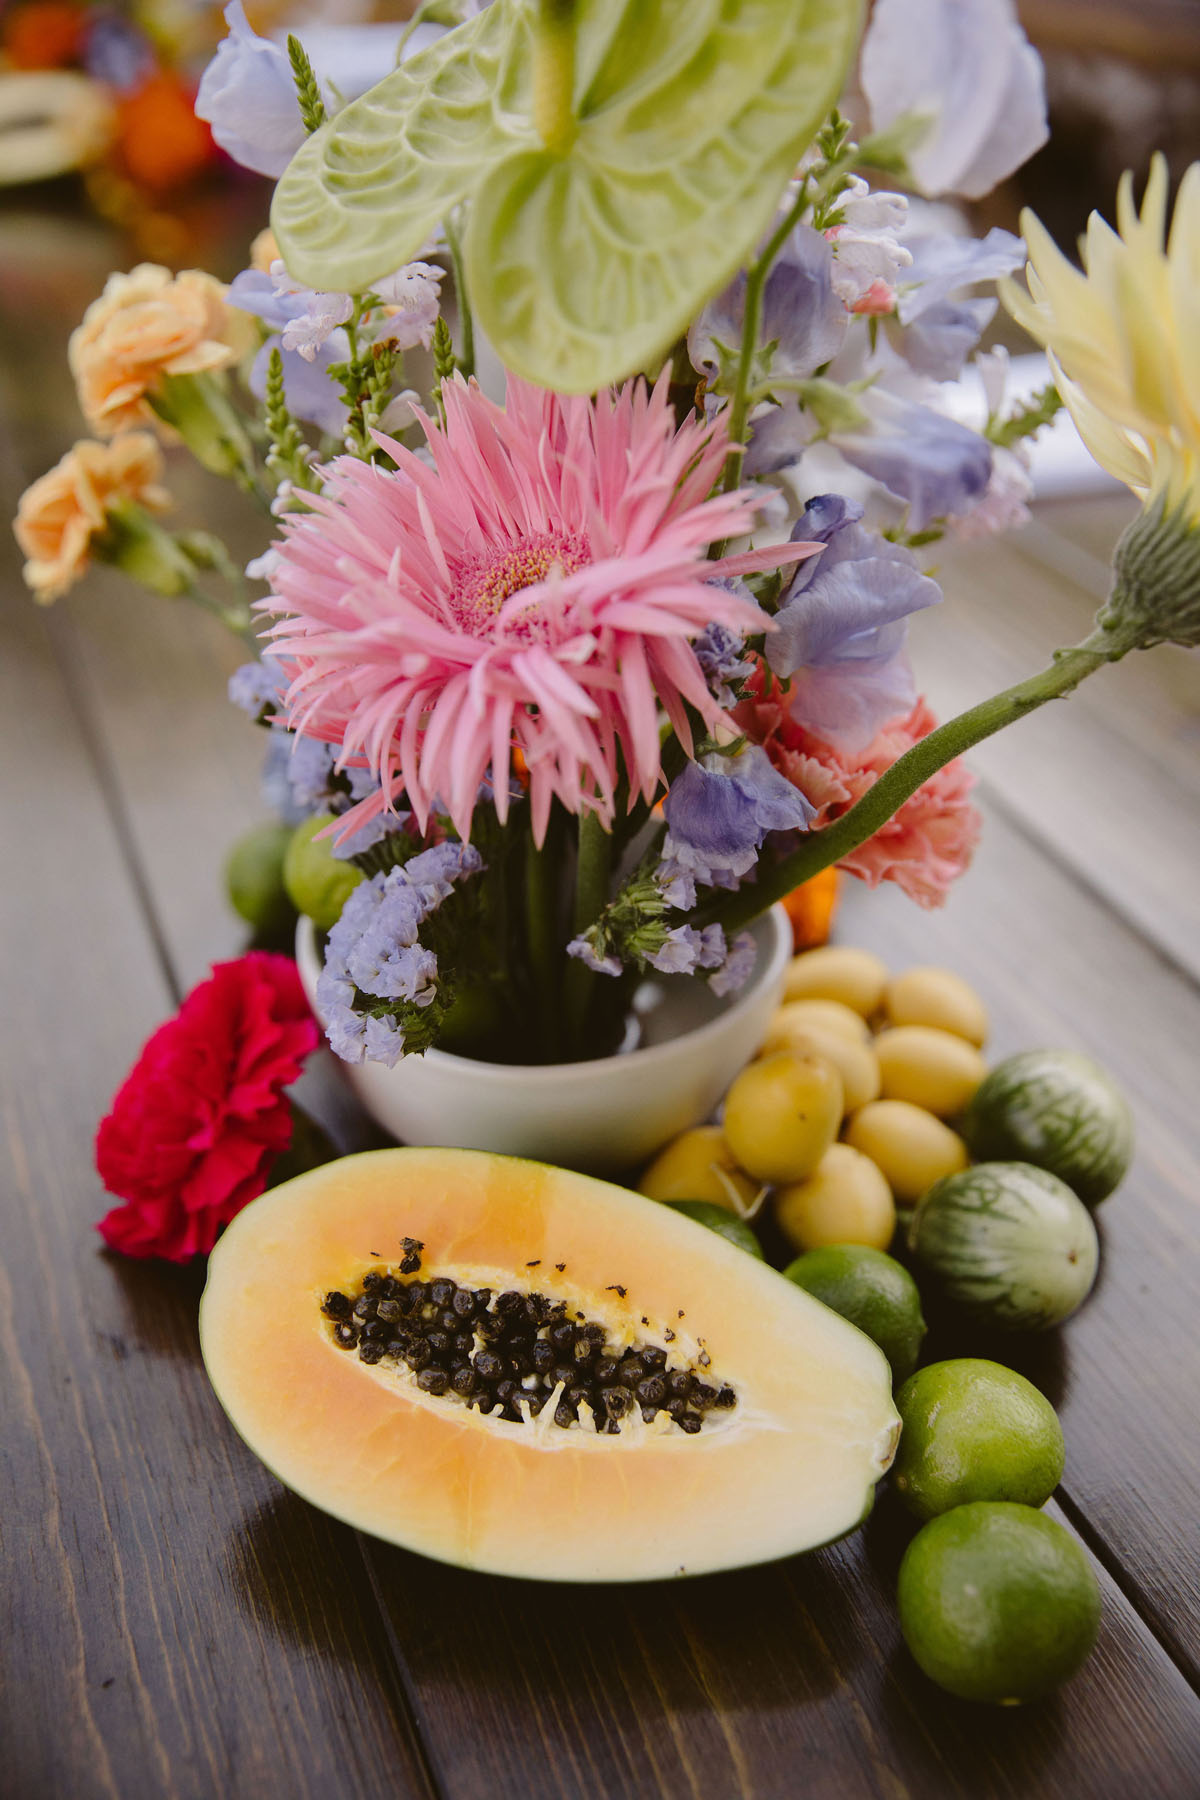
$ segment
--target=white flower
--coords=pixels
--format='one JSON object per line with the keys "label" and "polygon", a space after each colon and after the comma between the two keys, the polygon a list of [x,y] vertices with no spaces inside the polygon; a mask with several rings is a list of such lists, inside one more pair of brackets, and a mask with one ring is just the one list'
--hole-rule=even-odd
{"label": "white flower", "polygon": [[906,118],[929,121],[927,131],[907,157],[914,180],[927,195],[954,193],[970,198],[982,197],[1029,158],[1048,137],[1042,65],[1018,23],[1015,0],[877,0],[861,53],[860,78],[874,132],[884,132]]}
{"label": "white flower", "polygon": [[276,295],[282,297],[300,297],[303,301],[303,310],[284,324],[281,338],[283,349],[297,352],[308,362],[314,362],[318,351],[333,332],[351,318],[355,307],[350,293],[314,290],[294,281],[281,259],[271,264],[270,277]]}
{"label": "white flower", "polygon": [[839,203],[844,222],[825,232],[833,251],[832,287],[850,312],[886,313],[894,308],[900,271],[912,264],[912,254],[900,243],[897,235],[907,221],[907,201],[903,195],[885,191],[873,193],[861,178],[851,177],[845,196]]}
{"label": "white flower", "polygon": [[395,273],[373,284],[373,290],[386,305],[395,308],[383,329],[383,335],[395,341],[402,351],[419,345],[428,349],[439,311],[442,270],[425,262],[417,261],[406,265]]}

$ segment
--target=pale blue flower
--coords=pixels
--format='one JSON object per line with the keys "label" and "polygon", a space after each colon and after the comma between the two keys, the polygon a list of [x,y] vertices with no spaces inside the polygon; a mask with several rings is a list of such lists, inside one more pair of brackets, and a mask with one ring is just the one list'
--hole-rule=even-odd
{"label": "pale blue flower", "polygon": [[275,707],[281,700],[288,683],[282,667],[275,658],[267,655],[240,666],[230,677],[227,690],[229,700],[253,719],[259,719],[265,711]]}
{"label": "pale blue flower", "polygon": [[[710,692],[721,707],[732,707],[739,699],[738,686],[754,672],[755,662],[747,656],[744,637],[720,623],[712,623],[692,642],[692,650],[703,672]],[[742,582],[723,581],[713,584],[741,592],[746,599],[752,598]],[[766,629],[765,615],[762,629]]]}
{"label": "pale blue flower", "polygon": [[938,585],[921,572],[911,551],[861,527],[862,506],[836,494],[811,499],[793,530],[793,541],[821,541],[826,548],[799,566],[776,617],[777,629],[766,638],[765,657],[774,674],[791,680],[790,710],[805,727],[842,749],[853,750],[868,745],[885,722],[910,708],[916,695],[904,652],[907,616],[943,599]]}
{"label": "pale blue flower", "polygon": [[709,978],[710,987],[720,997],[738,991],[752,975],[757,959],[757,947],[753,936],[747,931],[736,935],[729,946],[725,961]]}
{"label": "pale blue flower", "polygon": [[331,364],[346,361],[350,354],[349,341],[344,330],[332,328],[308,354],[287,347],[283,338],[289,328],[307,317],[310,300],[331,298],[315,294],[315,290],[280,285],[269,273],[251,269],[241,271],[229,286],[228,303],[263,320],[271,333],[255,357],[249,376],[250,389],[260,401],[265,398],[268,368],[272,350],[278,348],[282,356],[286,404],[293,417],[339,438],[344,431],[347,412],[342,395],[327,372]]}
{"label": "pale blue flower", "polygon": [[760,746],[750,746],[731,758],[715,754],[689,763],[672,783],[663,807],[668,829],[663,846],[662,878],[668,882],[681,873],[706,886],[735,888],[754,865],[767,833],[775,830],[806,829],[815,813],[803,795],[776,771]]}
{"label": "pale blue flower", "polygon": [[1014,0],[876,0],[861,51],[859,77],[874,132],[883,132],[909,118],[928,120],[926,133],[907,157],[916,184],[928,195],[951,193],[979,199],[1025,162],[1049,137],[1041,62],[1020,27]]}
{"label": "pale blue flower", "polygon": [[928,407],[907,401],[877,388],[860,397],[869,422],[859,430],[831,432],[829,441],[850,462],[908,505],[908,529],[921,532],[935,520],[967,511],[987,488],[992,468],[992,447],[977,433]]}
{"label": "pale blue flower", "polygon": [[914,257],[907,284],[899,297],[896,320],[887,322],[888,340],[915,372],[941,382],[957,379],[968,355],[973,351],[996,310],[995,298],[961,298],[963,288],[1009,275],[1025,260],[1023,240],[995,227],[982,239],[938,233],[907,240]]}
{"label": "pale blue flower", "polygon": [[622,972],[623,966],[619,958],[614,954],[600,954],[588,934],[584,934],[571,939],[566,946],[567,955],[583,962],[586,967],[595,973],[618,977]]}
{"label": "pale blue flower", "polygon": [[[842,346],[849,323],[847,311],[833,288],[833,255],[827,239],[807,225],[800,225],[790,234],[768,276],[764,289],[760,343],[773,345],[771,369],[795,377],[806,377],[831,360]],[[736,352],[742,337],[747,277],[741,271],[726,289],[706,306],[688,332],[688,352],[694,367],[712,380],[719,373],[720,347]]]}

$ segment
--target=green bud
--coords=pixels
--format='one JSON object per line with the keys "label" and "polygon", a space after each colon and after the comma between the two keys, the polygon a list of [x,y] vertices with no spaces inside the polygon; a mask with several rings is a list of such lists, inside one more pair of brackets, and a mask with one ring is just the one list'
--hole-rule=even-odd
{"label": "green bud", "polygon": [[1115,586],[1096,620],[1101,629],[1124,648],[1148,648],[1166,641],[1186,647],[1200,647],[1200,522],[1184,502],[1169,510],[1165,496],[1151,502],[1126,530],[1114,551]]}
{"label": "green bud", "polygon": [[93,540],[93,551],[98,559],[116,566],[142,585],[165,597],[176,597],[189,591],[193,585],[196,567],[173,535],[167,531],[143,508],[134,502],[122,499],[110,502],[106,515],[106,529]]}
{"label": "green bud", "polygon": [[210,374],[164,375],[155,389],[147,397],[157,416],[177,432],[197,460],[206,468],[219,475],[238,479],[243,485],[254,482],[254,452],[242,420],[221,385]]}

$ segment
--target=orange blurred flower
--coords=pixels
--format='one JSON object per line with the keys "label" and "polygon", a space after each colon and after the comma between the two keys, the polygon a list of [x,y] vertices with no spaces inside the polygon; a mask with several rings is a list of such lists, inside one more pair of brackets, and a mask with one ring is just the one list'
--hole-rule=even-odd
{"label": "orange blurred flower", "polygon": [[184,185],[213,161],[216,153],[208,124],[194,116],[193,94],[174,73],[158,71],[120,101],[118,109],[118,148],[127,173],[139,186],[158,194]]}
{"label": "orange blurred flower", "polygon": [[69,340],[69,359],[83,413],[91,427],[106,436],[135,424],[155,421],[145,396],[163,376],[211,372],[231,365],[254,341],[254,324],[248,315],[225,304],[226,288],[207,273],[193,269],[174,276],[163,266],[144,262],[127,274],[114,273]]}
{"label": "orange blurred flower", "polygon": [[86,10],[63,0],[36,0],[16,8],[4,22],[2,30],[3,47],[11,67],[26,70],[52,69],[68,66],[79,59],[86,22]]}
{"label": "orange blurred flower", "polygon": [[161,450],[151,434],[139,431],[120,434],[109,444],[87,439],[78,441],[53,469],[34,482],[21,498],[13,530],[26,559],[23,576],[39,602],[48,605],[81,577],[88,566],[93,538],[106,529],[108,505],[121,498],[159,511],[171,502],[161,483],[164,470]]}

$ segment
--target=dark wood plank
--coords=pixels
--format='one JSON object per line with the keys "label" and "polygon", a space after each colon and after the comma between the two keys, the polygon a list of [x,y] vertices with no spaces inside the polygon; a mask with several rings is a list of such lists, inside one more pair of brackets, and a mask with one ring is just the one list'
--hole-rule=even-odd
{"label": "dark wood plank", "polygon": [[416,1799],[431,1793],[384,1628],[353,1536],[280,1492],[230,1435],[199,1363],[194,1324],[199,1278],[107,1258],[90,1226],[105,1204],[90,1164],[93,1128],[139,1045],[172,1004],[86,748],[79,697],[65,688],[54,646],[68,629],[66,617],[40,618],[16,585],[13,549],[0,544],[4,639],[0,668],[0,833],[6,849],[0,924],[6,964],[0,1056],[4,1378],[0,1518],[5,1547],[5,1678],[0,1691],[5,1790],[15,1795],[210,1796],[385,1791]]}

